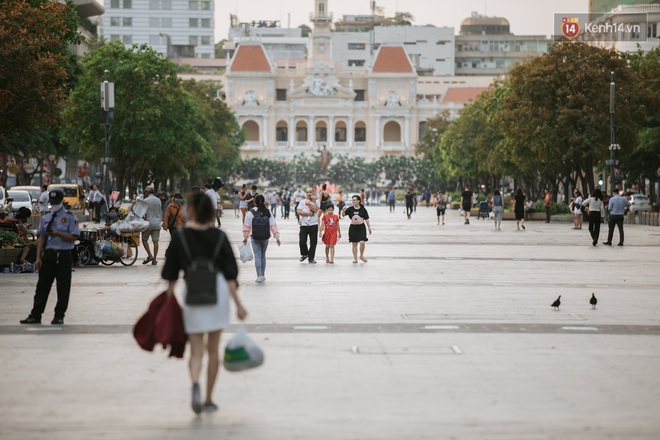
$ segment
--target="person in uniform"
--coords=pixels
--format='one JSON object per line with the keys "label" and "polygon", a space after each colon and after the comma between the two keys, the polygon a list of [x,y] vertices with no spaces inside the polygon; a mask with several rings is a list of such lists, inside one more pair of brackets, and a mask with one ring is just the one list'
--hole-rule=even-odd
{"label": "person in uniform", "polygon": [[49,202],[52,207],[52,211],[42,216],[38,230],[37,252],[35,264],[35,268],[39,269],[39,277],[34,298],[33,308],[29,316],[25,319],[20,321],[21,324],[40,324],[54,280],[57,279],[57,303],[55,307],[55,314],[51,324],[63,324],[66,310],[68,306],[71,283],[72,251],[79,236],[78,223],[74,214],[64,209],[63,204],[64,192],[58,188],[49,192]]}

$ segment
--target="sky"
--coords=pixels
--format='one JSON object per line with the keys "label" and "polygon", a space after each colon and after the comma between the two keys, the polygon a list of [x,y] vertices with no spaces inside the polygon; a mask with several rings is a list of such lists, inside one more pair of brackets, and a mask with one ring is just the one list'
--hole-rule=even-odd
{"label": "sky", "polygon": [[[445,26],[454,27],[457,35],[462,20],[470,16],[472,10],[484,15],[505,17],[510,21],[512,33],[519,35],[543,35],[550,36],[553,32],[553,14],[566,12],[587,13],[589,0],[377,0],[377,5],[385,8],[385,15],[392,16],[398,10],[412,13],[415,18],[414,24],[419,25],[433,24],[440,27]],[[296,27],[304,23],[309,23],[309,13],[313,10],[314,0],[215,0],[215,41],[227,38],[230,14],[237,14],[241,22],[250,22],[254,20],[281,20],[283,28],[287,26],[288,14],[291,13],[291,26]],[[329,9],[334,15],[335,20],[345,14],[370,14],[370,0],[329,0]]]}

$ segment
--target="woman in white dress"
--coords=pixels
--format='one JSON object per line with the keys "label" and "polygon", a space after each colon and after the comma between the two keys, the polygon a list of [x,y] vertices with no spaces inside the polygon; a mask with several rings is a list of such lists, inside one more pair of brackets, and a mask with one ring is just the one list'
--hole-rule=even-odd
{"label": "woman in white dress", "polygon": [[[172,241],[166,253],[166,262],[161,276],[168,281],[167,295],[172,295],[181,270],[188,271],[188,253],[193,259],[204,257],[212,260],[218,273],[217,280],[216,303],[211,305],[189,305],[186,300],[187,292],[184,292],[183,316],[185,329],[190,341],[191,355],[189,364],[190,374],[193,383],[192,390],[192,407],[195,414],[204,411],[211,412],[217,410],[217,405],[213,404],[212,395],[220,365],[219,347],[222,331],[229,325],[229,296],[231,296],[236,306],[237,317],[242,321],[248,315],[241,303],[237,293],[237,285],[238,267],[229,240],[221,230],[212,227],[215,217],[215,210],[210,198],[206,194],[200,193],[191,196],[186,203],[188,219],[186,227],[172,237]],[[205,336],[207,340],[208,364],[205,402],[202,402],[199,380],[201,372]]]}

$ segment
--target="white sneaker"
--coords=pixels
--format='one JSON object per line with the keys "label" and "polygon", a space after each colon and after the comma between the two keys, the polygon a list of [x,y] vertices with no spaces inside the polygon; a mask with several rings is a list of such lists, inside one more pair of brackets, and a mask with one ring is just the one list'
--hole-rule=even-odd
{"label": "white sneaker", "polygon": [[261,283],[261,277],[257,277],[255,281],[257,283]]}
{"label": "white sneaker", "polygon": [[264,275],[263,277],[262,275],[261,280],[262,283],[266,281],[266,279]]}
{"label": "white sneaker", "polygon": [[257,283],[263,283],[265,281],[265,277],[261,276],[259,276],[256,280]]}

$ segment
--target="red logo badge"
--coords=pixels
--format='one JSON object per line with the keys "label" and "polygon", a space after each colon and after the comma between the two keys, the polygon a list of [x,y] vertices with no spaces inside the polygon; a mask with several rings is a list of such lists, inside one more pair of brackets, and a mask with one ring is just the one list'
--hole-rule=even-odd
{"label": "red logo badge", "polygon": [[565,17],[562,19],[562,23],[561,30],[563,35],[568,38],[572,39],[578,36],[580,31],[580,26],[579,19],[574,17]]}

